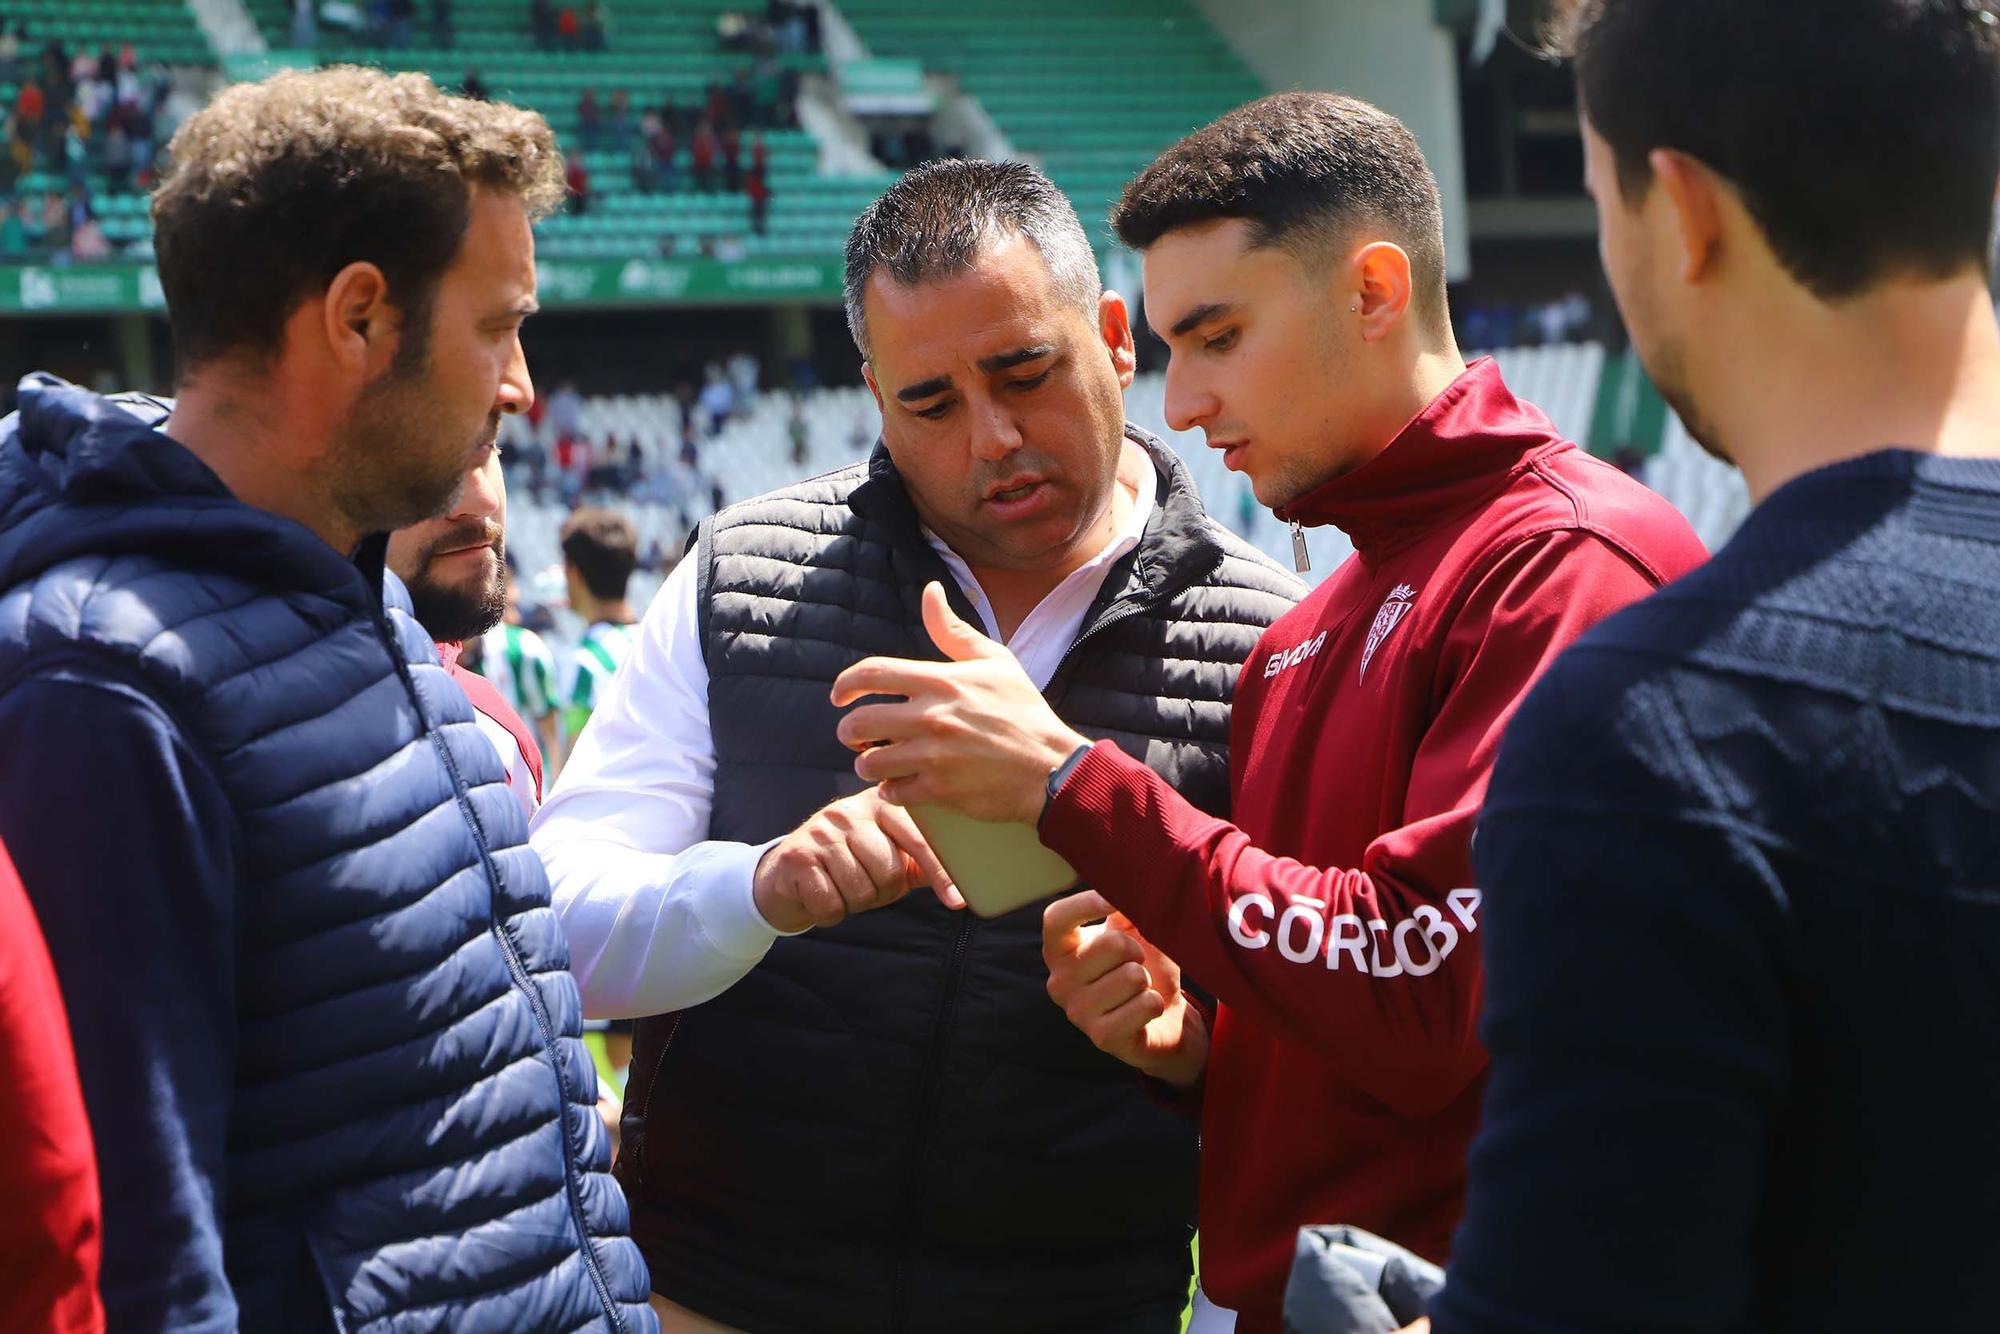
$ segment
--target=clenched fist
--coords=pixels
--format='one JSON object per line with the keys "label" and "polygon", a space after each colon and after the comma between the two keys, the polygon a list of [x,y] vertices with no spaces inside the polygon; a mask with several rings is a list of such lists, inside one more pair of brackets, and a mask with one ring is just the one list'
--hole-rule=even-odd
{"label": "clenched fist", "polygon": [[1043,952],[1049,971],[1048,992],[1069,1018],[1096,1046],[1146,1074],[1182,1088],[1194,1086],[1206,1063],[1209,1039],[1204,1018],[1181,991],[1179,966],[1144,939],[1126,918],[1093,890],[1055,900],[1044,913]]}

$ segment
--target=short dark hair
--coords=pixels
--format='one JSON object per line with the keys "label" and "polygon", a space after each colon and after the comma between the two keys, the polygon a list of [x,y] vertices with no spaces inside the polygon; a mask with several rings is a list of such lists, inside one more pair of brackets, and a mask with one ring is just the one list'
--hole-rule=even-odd
{"label": "short dark hair", "polygon": [[944,159],[913,168],[863,211],[855,223],[845,247],[844,297],[850,332],[865,357],[868,347],[862,299],[868,282],[877,269],[886,269],[901,284],[912,285],[968,271],[988,242],[1011,233],[1026,237],[1043,257],[1058,295],[1094,315],[1102,288],[1094,254],[1070,199],[1043,174],[1024,163]]}
{"label": "short dark hair", "polygon": [[2000,183],[2000,15],[1989,0],[1564,0],[1551,27],[1556,50],[1574,58],[1581,110],[1615,157],[1619,190],[1628,202],[1643,197],[1653,181],[1648,156],[1657,147],[1686,152],[1729,180],[1787,272],[1824,301],[1853,295],[1892,275],[1939,278],[1970,267],[1988,269],[1996,185]]}
{"label": "short dark hair", "polygon": [[560,531],[560,546],[565,562],[577,570],[586,588],[595,597],[608,602],[626,597],[628,582],[637,565],[637,531],[632,521],[622,513],[599,507],[584,507],[572,512]]}
{"label": "short dark hair", "polygon": [[399,363],[420,362],[437,283],[456,256],[470,220],[473,184],[517,195],[533,217],[548,213],[563,197],[562,162],[547,122],[533,111],[443,93],[426,77],[347,66],[288,72],[226,89],[182,126],[169,145],[169,167],[151,202],[156,257],[181,375],[224,353],[248,350],[266,358],[278,348],[285,322],[300,301],[352,262],[378,264],[412,332],[399,349]]}
{"label": "short dark hair", "polygon": [[1435,179],[1412,132],[1394,115],[1360,99],[1333,93],[1293,92],[1270,95],[1239,107],[1170,146],[1127,185],[1111,216],[1114,228],[1127,246],[1143,251],[1171,231],[1222,219],[1246,219],[1255,246],[1282,245],[1309,260],[1329,242],[1348,239],[1358,227],[1379,228],[1410,255],[1416,313],[1434,330],[1448,327],[1442,212]]}

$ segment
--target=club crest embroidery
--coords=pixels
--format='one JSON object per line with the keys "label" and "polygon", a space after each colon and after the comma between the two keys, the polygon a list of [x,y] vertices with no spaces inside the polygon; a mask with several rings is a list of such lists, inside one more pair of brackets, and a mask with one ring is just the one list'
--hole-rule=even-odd
{"label": "club crest embroidery", "polygon": [[1367,634],[1357,680],[1364,680],[1368,666],[1379,646],[1403,619],[1412,606],[1416,590],[1408,584],[1398,584],[1375,615]]}

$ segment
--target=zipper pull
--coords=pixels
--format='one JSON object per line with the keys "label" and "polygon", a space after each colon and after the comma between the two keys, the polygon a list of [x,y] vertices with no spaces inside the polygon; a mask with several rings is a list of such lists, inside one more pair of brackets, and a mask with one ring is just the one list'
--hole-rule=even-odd
{"label": "zipper pull", "polygon": [[1300,523],[1294,520],[1291,524],[1291,538],[1295,570],[1302,574],[1310,571],[1311,565],[1305,537]]}

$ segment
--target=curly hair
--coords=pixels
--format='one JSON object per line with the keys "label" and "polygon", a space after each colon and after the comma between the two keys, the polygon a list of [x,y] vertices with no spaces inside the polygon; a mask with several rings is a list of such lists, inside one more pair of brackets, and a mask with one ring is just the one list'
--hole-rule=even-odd
{"label": "curly hair", "polygon": [[181,375],[225,353],[248,351],[263,359],[278,348],[286,320],[299,303],[355,261],[378,265],[412,335],[398,360],[421,361],[438,282],[457,254],[470,222],[472,186],[516,195],[532,217],[545,216],[564,196],[563,163],[548,123],[534,111],[444,93],[426,76],[341,66],[313,71],[290,71],[226,89],[180,128],[168,147],[169,164],[151,202],[156,258]]}

